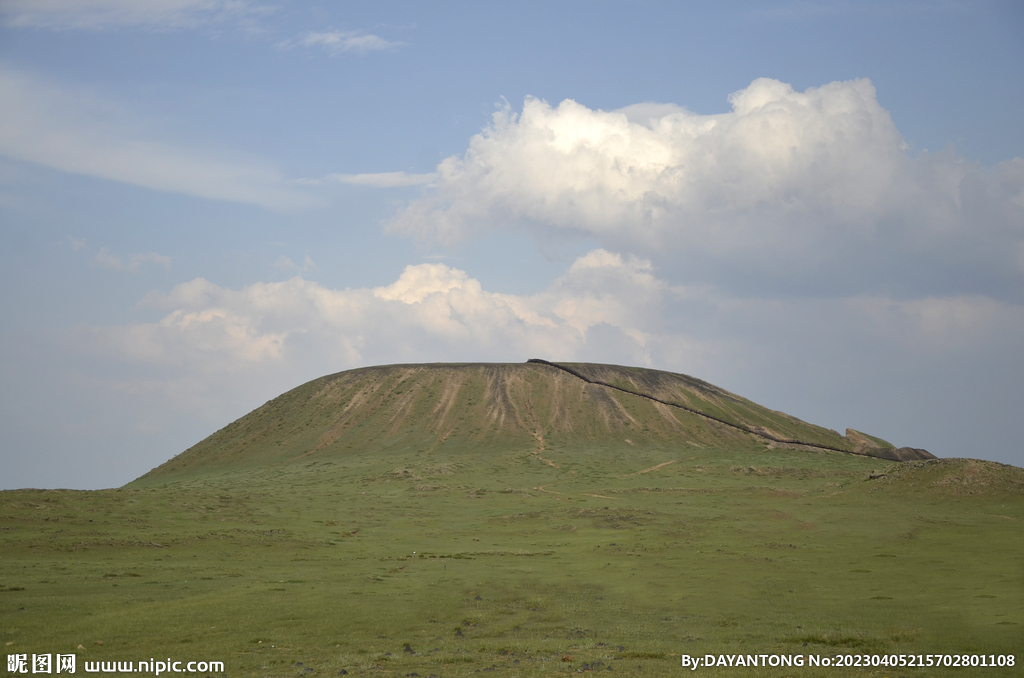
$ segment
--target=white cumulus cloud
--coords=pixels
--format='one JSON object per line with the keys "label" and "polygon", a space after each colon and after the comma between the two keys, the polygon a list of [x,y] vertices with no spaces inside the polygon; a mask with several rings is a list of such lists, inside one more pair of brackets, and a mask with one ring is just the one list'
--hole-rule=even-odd
{"label": "white cumulus cloud", "polygon": [[253,364],[283,362],[300,364],[312,360],[324,370],[381,362],[435,360],[444,355],[453,360],[526,358],[534,355],[574,357],[587,347],[591,329],[619,334],[632,348],[632,360],[646,363],[645,344],[657,327],[650,320],[661,297],[671,291],[653,276],[650,262],[597,250],[580,259],[544,293],[526,296],[489,292],[465,272],[440,263],[409,265],[395,282],[383,287],[332,290],[300,277],[277,283],[259,283],[233,291],[200,278],[177,286],[167,294],[150,294],[145,304],[169,311],[160,321],[105,328],[83,329],[89,344],[108,355],[128,360],[213,373],[249,370]]}
{"label": "white cumulus cloud", "polygon": [[518,115],[507,106],[494,114],[492,125],[471,139],[465,155],[449,157],[437,167],[437,180],[389,222],[389,230],[450,244],[496,228],[527,228],[538,235],[559,232],[595,237],[607,248],[650,257],[691,280],[752,278],[755,282],[827,280],[848,292],[864,288],[865,280],[892,277],[895,264],[927,280],[929,267],[984,269],[988,277],[1020,279],[1016,245],[1024,242],[1024,160],[1015,159],[986,170],[948,153],[911,155],[888,112],[878,104],[874,87],[867,79],[833,83],[799,92],[783,82],[762,78],[730,96],[731,112],[702,116],[670,104],[641,104],[614,111],[593,110],[569,99],[556,106],[529,97]]}

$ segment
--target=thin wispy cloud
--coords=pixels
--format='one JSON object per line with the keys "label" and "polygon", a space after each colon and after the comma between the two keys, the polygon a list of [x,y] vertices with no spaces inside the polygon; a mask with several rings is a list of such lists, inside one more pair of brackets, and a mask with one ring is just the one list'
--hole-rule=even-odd
{"label": "thin wispy cloud", "polygon": [[965,3],[954,0],[911,0],[899,2],[887,2],[836,0],[799,0],[791,2],[786,2],[762,6],[744,13],[745,18],[752,20],[804,21],[850,17],[866,17],[889,18],[907,16],[968,14],[986,9],[978,3]]}
{"label": "thin wispy cloud", "polygon": [[144,264],[153,264],[169,270],[171,263],[171,257],[152,252],[131,254],[126,260],[102,246],[100,250],[92,260],[98,265],[104,268],[128,272],[137,272]]}
{"label": "thin wispy cloud", "polygon": [[376,35],[357,31],[330,31],[326,32],[309,32],[297,39],[298,44],[305,47],[322,49],[330,54],[347,53],[364,54],[370,52],[387,50],[399,47],[406,43],[387,40]]}
{"label": "thin wispy cloud", "polygon": [[242,0],[5,0],[0,5],[0,16],[5,24],[11,27],[57,30],[105,30],[132,27],[152,29],[189,29],[207,25],[230,22],[246,23],[274,12],[272,7]]}
{"label": "thin wispy cloud", "polygon": [[387,172],[385,173],[341,174],[330,174],[325,178],[330,181],[347,184],[379,187],[384,188],[429,185],[438,179],[438,173],[427,173],[421,174],[402,172]]}
{"label": "thin wispy cloud", "polygon": [[84,249],[88,249],[87,243],[83,240],[75,238],[72,236],[67,236],[60,241],[59,245],[66,245],[71,247],[73,251],[77,252]]}
{"label": "thin wispy cloud", "polygon": [[291,272],[311,272],[317,268],[311,257],[307,254],[304,258],[302,265],[296,264],[291,258],[284,255],[280,255],[273,266],[279,270]]}
{"label": "thin wispy cloud", "polygon": [[436,173],[410,173],[400,172],[366,173],[355,174],[333,173],[317,179],[306,178],[291,180],[294,185],[321,186],[337,183],[382,188],[392,188],[418,186],[428,186],[434,183],[440,176]]}
{"label": "thin wispy cloud", "polygon": [[97,96],[88,90],[46,83],[28,74],[0,66],[0,155],[72,173],[112,180],[157,190],[217,200],[255,204],[274,209],[290,209],[310,204],[312,199],[287,183],[277,168],[267,161],[215,153],[153,136],[152,125],[125,107]]}

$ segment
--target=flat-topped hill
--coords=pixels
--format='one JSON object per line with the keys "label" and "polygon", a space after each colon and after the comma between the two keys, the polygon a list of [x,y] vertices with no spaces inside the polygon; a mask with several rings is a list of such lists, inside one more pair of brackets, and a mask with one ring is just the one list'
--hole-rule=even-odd
{"label": "flat-topped hill", "polygon": [[371,450],[385,455],[390,450],[432,450],[456,447],[519,446],[539,454],[547,449],[593,443],[635,446],[695,446],[705,448],[796,446],[811,450],[860,454],[896,460],[933,458],[926,452],[905,447],[898,450],[886,441],[848,429],[846,436],[769,409],[694,377],[657,370],[598,364],[533,361],[521,364],[423,364],[368,367],[346,371],[313,380],[281,395],[224,428],[142,477],[147,482],[167,475],[218,469],[243,468],[292,460],[318,460]]}

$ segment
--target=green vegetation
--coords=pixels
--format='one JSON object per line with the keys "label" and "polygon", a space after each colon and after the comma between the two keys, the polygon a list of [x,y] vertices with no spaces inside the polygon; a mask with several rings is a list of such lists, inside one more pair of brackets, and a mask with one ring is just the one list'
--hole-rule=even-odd
{"label": "green vegetation", "polygon": [[[461,676],[486,672],[521,677],[611,669],[613,674],[680,675],[679,654],[1014,653],[1024,637],[1024,539],[1024,470],[986,462],[955,460],[895,463],[843,453],[786,448],[680,417],[685,433],[670,439],[655,406],[612,395],[626,413],[621,424],[578,394],[594,389],[531,372],[530,399],[509,397],[503,422],[486,379],[451,390],[452,375],[437,367],[428,379],[356,380],[342,391],[322,379],[290,392],[123,489],[92,492],[23,490],[0,493],[0,637],[10,653],[78,653],[79,661],[163,658],[225,661],[228,676],[283,676],[373,673]],[[697,669],[702,676],[965,676],[964,669]],[[357,397],[386,387],[386,398]]]}

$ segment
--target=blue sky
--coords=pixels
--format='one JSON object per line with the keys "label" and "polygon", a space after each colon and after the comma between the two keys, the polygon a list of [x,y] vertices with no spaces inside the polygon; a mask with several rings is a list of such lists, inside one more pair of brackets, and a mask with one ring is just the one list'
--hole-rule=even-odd
{"label": "blue sky", "polygon": [[944,456],[967,456],[1024,465],[1017,425],[1024,384],[1024,9],[1015,2],[553,3],[334,3],[231,0],[0,0],[0,431],[1,487],[112,487],[129,481],[278,394],[316,376],[364,365],[399,362],[573,360],[639,365],[693,374],[763,404],[841,431],[851,427]]}

